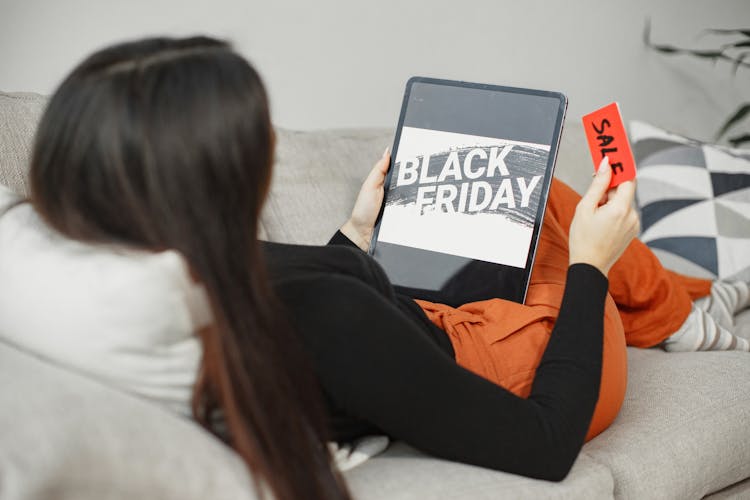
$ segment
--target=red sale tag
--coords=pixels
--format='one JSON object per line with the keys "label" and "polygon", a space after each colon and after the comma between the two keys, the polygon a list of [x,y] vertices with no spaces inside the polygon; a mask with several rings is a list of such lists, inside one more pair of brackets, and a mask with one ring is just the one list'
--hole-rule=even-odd
{"label": "red sale tag", "polygon": [[606,155],[609,159],[609,163],[613,173],[609,188],[615,187],[621,183],[635,178],[636,174],[635,163],[620,112],[618,104],[614,102],[587,115],[582,118],[588,143],[594,164],[596,169]]}

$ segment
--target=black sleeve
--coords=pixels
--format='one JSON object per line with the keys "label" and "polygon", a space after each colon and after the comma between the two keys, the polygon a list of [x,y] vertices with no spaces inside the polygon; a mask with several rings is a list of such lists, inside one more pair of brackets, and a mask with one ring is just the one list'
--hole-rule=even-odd
{"label": "black sleeve", "polygon": [[331,238],[327,244],[328,245],[341,245],[353,247],[361,250],[359,247],[339,230],[338,229]]}
{"label": "black sleeve", "polygon": [[368,421],[392,436],[438,457],[548,480],[562,480],[571,468],[583,444],[598,396],[601,372],[603,313],[608,280],[595,268],[582,263],[570,267],[559,316],[540,364],[528,399],[523,399],[459,366],[419,331],[417,326],[399,309],[361,281],[340,275],[309,281],[296,281],[280,288],[284,302],[297,304],[294,320],[325,392],[350,414]]}

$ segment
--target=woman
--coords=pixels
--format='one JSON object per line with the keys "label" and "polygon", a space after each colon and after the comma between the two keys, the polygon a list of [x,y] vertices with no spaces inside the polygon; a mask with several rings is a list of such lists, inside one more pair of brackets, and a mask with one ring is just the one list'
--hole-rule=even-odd
{"label": "woman", "polygon": [[[586,438],[611,422],[623,395],[615,390],[613,400],[596,406],[605,383],[624,387],[624,373],[602,372],[603,319],[607,307],[611,356],[624,356],[623,326],[607,288],[610,269],[611,286],[629,306],[622,319],[637,332],[647,304],[662,292],[660,317],[675,328],[641,342],[656,344],[676,330],[691,310],[686,284],[698,295],[708,293],[709,282],[668,276],[645,247],[629,245],[639,226],[631,207],[632,182],[608,194],[609,168],[602,168],[582,200],[560,183],[554,186],[529,307],[513,309],[498,300],[452,308],[400,296],[364,250],[382,197],[387,153],[376,165],[364,185],[350,219],[324,248],[258,242],[258,218],[270,184],[274,139],[265,92],[256,72],[223,42],[205,38],[145,40],[111,47],[91,55],[67,77],[50,101],[38,129],[32,160],[30,203],[12,201],[0,190],[0,328],[7,340],[132,391],[179,408],[190,405],[196,420],[214,430],[218,416],[227,422],[230,444],[278,499],[349,497],[324,443],[331,438],[345,440],[379,430],[441,457],[556,481],[566,476]],[[78,314],[30,315],[28,282],[20,282],[24,265],[46,279],[33,293],[33,311],[62,300],[54,291],[66,285],[64,300],[82,307]],[[647,259],[656,276],[644,292],[627,289],[633,277],[618,274],[616,260],[622,254]],[[533,358],[505,374],[504,338],[531,339]],[[599,407],[608,409],[592,432],[592,416]],[[103,308],[109,311],[100,324],[90,322]],[[90,280],[81,269],[95,269]]]}

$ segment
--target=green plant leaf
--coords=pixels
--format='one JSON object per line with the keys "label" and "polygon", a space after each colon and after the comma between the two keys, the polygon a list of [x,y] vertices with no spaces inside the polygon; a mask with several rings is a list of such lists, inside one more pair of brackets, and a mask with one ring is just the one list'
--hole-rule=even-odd
{"label": "green plant leaf", "polygon": [[[730,56],[725,53],[725,49],[741,48],[746,46],[750,47],[750,40],[743,41],[724,45],[719,49],[687,49],[665,44],[656,44],[651,41],[651,25],[650,18],[647,17],[644,24],[643,41],[646,46],[660,53],[670,55],[687,55],[702,59],[707,59],[711,60],[715,63],[720,60],[725,60],[732,63],[732,67],[733,75],[737,73],[739,67],[750,67],[750,63],[744,62],[747,57],[746,53],[735,57]],[[704,31],[724,33],[744,33],[746,31],[750,37],[750,30],[705,30]]]}
{"label": "green plant leaf", "polygon": [[695,57],[706,59],[712,59],[715,61],[719,59],[731,59],[720,49],[709,50],[687,49],[665,44],[656,44],[651,41],[651,27],[650,18],[647,17],[644,24],[643,39],[645,45],[654,50],[666,54],[682,54],[691,55]]}
{"label": "green plant leaf", "polygon": [[745,36],[750,37],[750,30],[744,29],[707,29],[702,31],[707,33],[722,34],[741,34]]}
{"label": "green plant leaf", "polygon": [[[720,50],[701,50],[685,49],[668,45],[658,45],[653,43],[648,46],[654,50],[661,53],[674,55],[681,54],[688,55],[703,59],[710,59],[714,61],[721,59],[725,59],[735,61]],[[745,65],[744,63],[740,63],[741,65]]]}
{"label": "green plant leaf", "polygon": [[712,59],[723,58],[728,57],[720,50],[694,50],[684,49],[681,53],[689,54],[699,58],[708,58]]}
{"label": "green plant leaf", "polygon": [[651,45],[650,36],[651,26],[651,22],[650,17],[646,16],[644,24],[644,29],[642,34],[642,38],[645,45],[650,47]]}
{"label": "green plant leaf", "polygon": [[659,52],[671,54],[683,53],[683,50],[676,47],[665,45],[661,45],[651,44],[649,47]]}
{"label": "green plant leaf", "polygon": [[[687,49],[665,44],[656,44],[651,41],[651,22],[650,17],[646,17],[642,36],[644,44],[651,49],[664,54],[675,55],[682,54],[704,59],[710,59],[715,63],[719,60],[725,60],[732,63],[733,75],[737,73],[739,66],[750,67],[746,59],[750,59],[750,51],[741,51],[736,56],[728,54],[724,51],[750,47],[750,29],[706,29],[701,33],[711,33],[723,35],[742,35],[748,39],[721,45],[719,49]],[[750,103],[744,103],[723,123],[716,136],[716,140],[721,139],[730,128],[750,114]],[[734,146],[750,141],[750,134],[745,133],[727,140]]]}
{"label": "green plant leaf", "polygon": [[750,112],[750,103],[744,103],[730,116],[722,126],[717,134],[716,138],[717,140],[724,136],[728,129],[741,120]]}
{"label": "green plant leaf", "polygon": [[750,56],[750,51],[746,51],[738,55],[734,58],[733,62],[733,66],[732,70],[734,76],[737,72],[740,66],[748,66],[748,64],[744,63],[744,60]]}
{"label": "green plant leaf", "polygon": [[733,147],[739,147],[743,144],[747,142],[748,143],[750,143],[750,134],[744,134],[742,135],[733,137],[728,139],[728,141],[732,146]]}

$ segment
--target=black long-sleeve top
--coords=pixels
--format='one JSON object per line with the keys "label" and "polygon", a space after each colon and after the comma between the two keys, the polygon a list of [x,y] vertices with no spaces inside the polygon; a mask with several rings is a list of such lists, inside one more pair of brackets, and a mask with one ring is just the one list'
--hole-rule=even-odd
{"label": "black long-sleeve top", "polygon": [[600,387],[604,304],[609,281],[594,267],[583,263],[570,266],[560,311],[527,400],[455,364],[455,354],[446,333],[432,323],[412,298],[397,292],[377,263],[338,231],[326,247],[263,243],[274,289],[288,310],[293,325],[311,359],[327,401],[333,438],[343,442],[366,434],[383,433],[439,457],[540,479],[561,480],[567,475],[582,446],[597,400]]}

